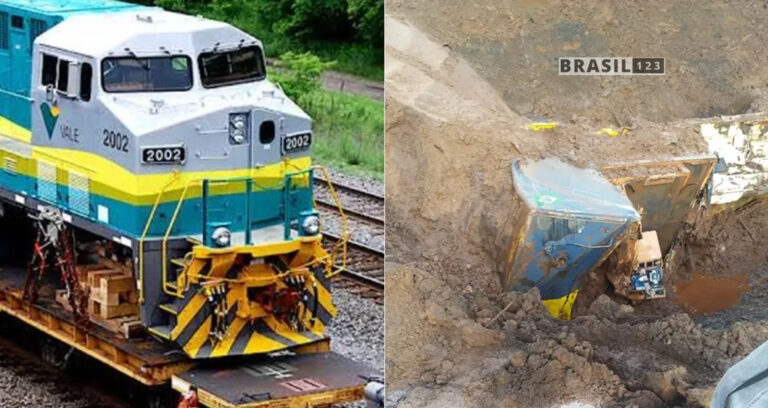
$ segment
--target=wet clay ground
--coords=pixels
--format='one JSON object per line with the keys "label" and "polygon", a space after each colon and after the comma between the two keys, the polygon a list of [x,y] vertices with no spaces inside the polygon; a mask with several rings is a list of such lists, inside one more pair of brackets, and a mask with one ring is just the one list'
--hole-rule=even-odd
{"label": "wet clay ground", "polygon": [[[708,209],[687,221],[666,277],[668,298],[634,305],[605,295],[598,296],[583,315],[569,321],[556,320],[543,308],[538,292],[504,294],[497,279],[515,232],[512,215],[517,208],[509,171],[512,160],[555,157],[583,167],[708,154],[708,146],[692,124],[681,119],[764,110],[768,75],[766,31],[760,28],[768,13],[768,5],[761,2],[648,2],[488,1],[472,2],[389,1],[387,37],[387,256],[387,374],[390,407],[429,408],[694,407],[707,407],[716,384],[726,370],[768,339],[768,250],[768,207],[762,199],[718,212]],[[595,77],[572,79],[556,76],[557,56],[642,55],[667,56],[668,74],[659,78]],[[546,131],[530,131],[531,121],[558,121],[558,128]],[[626,128],[627,132],[612,136],[597,132],[603,127]]]}
{"label": "wet clay ground", "polygon": [[750,289],[748,276],[744,275],[739,275],[727,277],[718,277],[702,274],[695,274],[692,280],[675,284],[675,302],[682,310],[691,315],[708,314],[714,313],[731,307],[739,301],[741,294]]}

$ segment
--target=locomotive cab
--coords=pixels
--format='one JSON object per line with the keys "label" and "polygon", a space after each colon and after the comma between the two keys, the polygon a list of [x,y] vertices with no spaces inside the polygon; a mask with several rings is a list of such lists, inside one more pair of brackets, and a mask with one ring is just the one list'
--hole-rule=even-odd
{"label": "locomotive cab", "polygon": [[[231,178],[253,175],[252,169],[264,169],[258,180],[262,185],[278,184],[285,168],[274,171],[276,166],[304,169],[308,167],[312,133],[312,120],[276,86],[267,80],[262,46],[259,41],[226,24],[189,16],[149,9],[144,11],[70,17],[35,40],[32,77],[32,144],[68,151],[72,154],[57,160],[71,159],[71,164],[84,167],[80,178],[87,179],[92,174],[110,174],[105,183],[118,182],[139,196],[151,190],[144,184],[132,184],[131,176],[120,179],[120,174],[155,175],[181,172],[188,177],[218,175]],[[89,205],[96,204],[96,211],[87,215],[134,236],[140,235],[147,214],[139,214],[126,220],[114,217],[120,207],[106,203],[81,203],[72,210],[87,213]],[[173,234],[208,236],[225,224],[233,240],[245,244],[245,224],[210,214],[206,232],[181,222]],[[282,225],[277,209],[278,203],[274,202],[254,214],[254,226]],[[297,213],[312,213],[309,197],[302,197]],[[256,234],[254,239],[266,242],[277,238],[275,234]],[[41,189],[44,199],[55,200],[55,191]],[[54,162],[40,173],[51,173]],[[292,224],[302,224],[304,219],[291,219]],[[191,211],[184,211],[183,216],[192,216]],[[150,230],[150,236],[162,231]]]}

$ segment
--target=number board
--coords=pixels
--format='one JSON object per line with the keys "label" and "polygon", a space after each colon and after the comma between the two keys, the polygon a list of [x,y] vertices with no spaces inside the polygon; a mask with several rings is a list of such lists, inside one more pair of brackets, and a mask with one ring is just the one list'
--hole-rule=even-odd
{"label": "number board", "polygon": [[283,142],[282,146],[283,150],[283,153],[291,153],[306,150],[311,146],[312,142],[312,133],[305,133],[303,134],[289,135],[283,138]]}
{"label": "number board", "polygon": [[186,152],[184,146],[168,146],[164,147],[147,147],[142,149],[142,162],[148,164],[176,164],[183,163],[185,160]]}

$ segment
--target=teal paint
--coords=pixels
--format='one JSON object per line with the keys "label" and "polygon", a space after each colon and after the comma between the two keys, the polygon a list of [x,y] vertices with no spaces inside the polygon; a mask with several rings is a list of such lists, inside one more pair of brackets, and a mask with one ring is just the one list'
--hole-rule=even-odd
{"label": "teal paint", "polygon": [[626,195],[603,176],[593,170],[576,168],[555,159],[547,159],[537,162],[513,161],[512,172],[515,194],[520,198],[522,207],[516,214],[515,225],[522,225],[520,244],[515,241],[513,255],[506,267],[506,281],[504,285],[508,291],[525,292],[536,286],[539,290],[543,299],[559,299],[579,288],[583,279],[624,240],[631,226],[640,227],[640,216]]}
{"label": "teal paint", "polygon": [[[236,232],[245,231],[247,221],[250,217],[251,230],[281,224],[287,219],[286,225],[299,224],[302,214],[313,209],[312,188],[291,188],[286,195],[282,189],[262,190],[252,192],[248,200],[244,193],[220,195],[213,195],[208,198],[208,223],[229,223],[231,231]],[[67,186],[57,185],[57,202],[53,204],[62,209],[107,226],[131,238],[140,238],[146,223],[152,210],[152,205],[136,206],[120,201],[91,193],[88,214],[69,207],[69,197],[70,191]],[[179,215],[170,236],[186,236],[202,234],[203,228],[202,197],[186,199],[183,203]],[[0,170],[0,185],[18,193],[22,191],[31,192],[30,196],[39,199],[37,192],[37,178]],[[159,205],[147,237],[156,238],[164,236],[177,205],[175,201]],[[109,222],[98,221],[98,206],[106,207],[109,211]],[[287,205],[282,201],[287,197]],[[74,190],[75,194],[82,193]]]}
{"label": "teal paint", "polygon": [[[133,10],[145,10],[150,8],[112,0],[77,0],[73,1],[61,0],[3,0],[0,4],[0,20],[6,23],[0,25],[0,35],[7,39],[5,48],[0,41],[0,115],[25,128],[31,128],[31,104],[30,95],[31,85],[40,81],[40,78],[31,78],[32,72],[33,42],[36,37],[72,15],[102,13]],[[22,27],[13,27],[12,23],[14,16],[21,18]]]}

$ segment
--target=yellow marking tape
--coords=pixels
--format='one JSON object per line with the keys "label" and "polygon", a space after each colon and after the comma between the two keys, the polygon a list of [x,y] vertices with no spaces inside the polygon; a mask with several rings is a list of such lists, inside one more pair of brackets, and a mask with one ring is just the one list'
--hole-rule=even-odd
{"label": "yellow marking tape", "polygon": [[527,125],[527,129],[535,131],[548,130],[556,128],[559,125],[555,122],[535,122]]}

